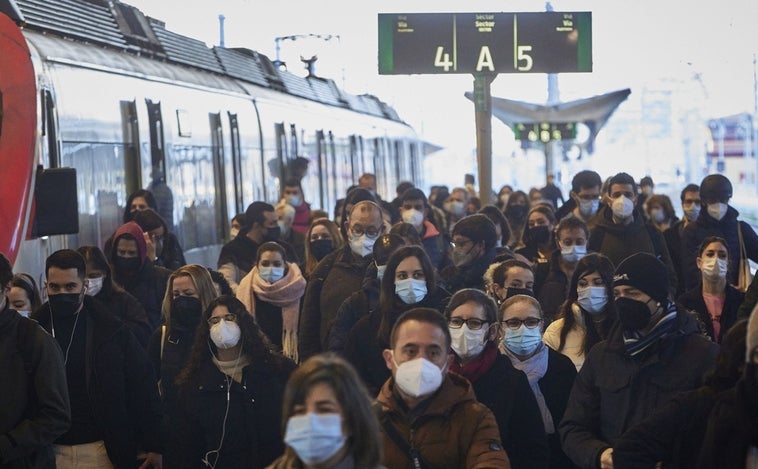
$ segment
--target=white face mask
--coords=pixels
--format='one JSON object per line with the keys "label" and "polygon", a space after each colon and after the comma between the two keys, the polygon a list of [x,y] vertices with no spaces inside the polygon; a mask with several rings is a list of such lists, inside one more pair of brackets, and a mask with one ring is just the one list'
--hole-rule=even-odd
{"label": "white face mask", "polygon": [[402,215],[403,222],[408,223],[412,225],[419,231],[420,227],[423,225],[424,217],[423,213],[419,211],[414,209],[408,210],[403,210]]}
{"label": "white face mask", "polygon": [[728,264],[727,260],[714,257],[703,258],[701,262],[701,270],[703,275],[707,280],[714,281],[726,278]]}
{"label": "white face mask", "polygon": [[427,285],[425,280],[421,280],[410,278],[406,279],[395,281],[395,293],[405,304],[414,304],[423,300],[427,293]]}
{"label": "white face mask", "polygon": [[724,203],[720,203],[708,204],[707,207],[707,211],[710,216],[719,221],[724,217],[727,212],[728,205]]}
{"label": "white face mask", "polygon": [[342,432],[342,417],[336,413],[320,414],[308,413],[304,415],[293,416],[288,420],[284,438],[284,442],[293,449],[301,461],[309,466],[327,461],[333,456],[344,446],[346,439]]}
{"label": "white face mask", "polygon": [[588,218],[594,216],[597,212],[599,208],[599,199],[584,200],[586,199],[579,199],[579,212],[583,217]]}
{"label": "white face mask", "polygon": [[577,262],[585,256],[587,252],[587,248],[586,245],[573,245],[571,246],[561,246],[561,254],[564,260],[569,263],[573,263]]}
{"label": "white face mask", "polygon": [[261,278],[269,283],[273,283],[281,279],[284,275],[284,266],[280,267],[270,266],[259,266],[258,269],[258,273]]}
{"label": "white face mask", "polygon": [[689,222],[693,222],[698,218],[701,208],[699,205],[692,204],[687,207],[683,207],[683,211],[685,216]]}
{"label": "white face mask", "polygon": [[358,236],[352,235],[349,240],[349,243],[352,251],[357,255],[361,257],[365,257],[372,253],[376,238],[369,238],[365,233],[364,235]]}
{"label": "white face mask", "polygon": [[241,331],[237,323],[233,321],[227,321],[223,319],[210,327],[210,335],[211,339],[218,348],[223,349],[228,349],[237,345],[240,339]]}
{"label": "white face mask", "polygon": [[483,350],[486,344],[486,338],[489,328],[483,326],[478,330],[470,330],[467,324],[463,324],[460,328],[449,328],[452,340],[451,349],[461,358],[466,359],[478,356]]}
{"label": "white face mask", "polygon": [[626,219],[633,215],[634,204],[632,200],[622,195],[613,200],[611,208],[614,216],[618,219],[622,220]]}
{"label": "white face mask", "polygon": [[393,361],[396,367],[394,379],[396,384],[403,393],[415,398],[432,394],[441,386],[443,376],[442,371],[437,365],[422,357],[417,358],[403,363],[399,365],[394,360],[394,350],[393,353]]}
{"label": "white face mask", "polygon": [[231,229],[230,230],[230,238],[232,239],[236,238],[239,233],[239,229],[233,228]]}
{"label": "white face mask", "polygon": [[17,311],[20,315],[24,317],[29,318],[30,316],[31,311],[25,310],[17,310]]}
{"label": "white face mask", "polygon": [[665,220],[665,215],[662,209],[658,208],[655,208],[650,210],[650,217],[653,222],[657,223],[661,223]]}
{"label": "white face mask", "polygon": [[500,202],[505,206],[507,204],[510,194],[501,194],[499,197]]}
{"label": "white face mask", "polygon": [[602,312],[608,301],[608,295],[605,287],[597,286],[588,286],[583,288],[577,288],[577,293],[578,297],[577,302],[584,310],[591,314],[596,314]]}
{"label": "white face mask", "polygon": [[461,201],[448,201],[443,206],[446,211],[456,216],[460,216],[464,215],[465,209],[464,203]]}
{"label": "white face mask", "polygon": [[89,278],[87,280],[88,282],[86,291],[86,295],[90,296],[94,296],[98,294],[101,290],[103,285],[104,276],[99,276],[101,277]]}
{"label": "white face mask", "polygon": [[294,207],[298,207],[301,203],[301,199],[300,196],[294,195],[289,195],[285,197],[286,202],[290,205]]}

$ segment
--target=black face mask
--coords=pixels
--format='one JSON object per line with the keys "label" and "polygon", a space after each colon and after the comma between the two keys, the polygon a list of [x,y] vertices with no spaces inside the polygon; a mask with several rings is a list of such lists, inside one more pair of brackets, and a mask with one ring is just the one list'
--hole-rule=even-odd
{"label": "black face mask", "polygon": [[522,221],[526,214],[526,205],[511,205],[505,209],[505,214],[509,221],[514,220]]}
{"label": "black face mask", "polygon": [[615,298],[615,304],[619,320],[626,330],[640,330],[645,328],[648,324],[651,317],[651,313],[646,302],[638,301],[623,297]]}
{"label": "black face mask", "polygon": [[523,288],[507,287],[506,290],[506,296],[504,300],[510,298],[516,295],[526,295],[531,297],[535,297],[533,291],[528,289]]}
{"label": "black face mask", "polygon": [[186,296],[180,296],[172,300],[172,304],[171,317],[172,327],[181,330],[194,330],[200,321],[202,309],[200,300],[198,298]]}
{"label": "black face mask", "polygon": [[281,231],[279,227],[277,226],[272,228],[268,228],[266,233],[264,236],[264,241],[277,241],[279,240],[281,235]]}
{"label": "black face mask", "polygon": [[141,259],[138,257],[126,257],[116,256],[114,259],[114,266],[119,272],[132,274],[138,272],[141,266]]}
{"label": "black face mask", "polygon": [[323,258],[334,250],[333,245],[331,240],[327,239],[321,239],[310,242],[310,250],[314,257],[320,262]]}
{"label": "black face mask", "polygon": [[530,243],[539,244],[543,244],[548,242],[550,238],[550,234],[549,227],[545,225],[541,226],[536,226],[528,229],[528,235]]}
{"label": "black face mask", "polygon": [[80,306],[82,301],[82,297],[81,293],[58,293],[60,294],[50,295],[48,299],[50,306],[54,314],[61,316],[71,316],[76,313]]}

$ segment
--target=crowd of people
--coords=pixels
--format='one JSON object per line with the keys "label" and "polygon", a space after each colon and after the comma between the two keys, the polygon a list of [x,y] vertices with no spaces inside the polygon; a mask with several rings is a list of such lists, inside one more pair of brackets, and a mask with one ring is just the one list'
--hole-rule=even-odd
{"label": "crowd of people", "polygon": [[729,203],[733,190],[729,179],[716,173],[681,190],[681,220],[668,196],[655,193],[652,179],[618,173],[606,179],[589,170],[576,173],[567,199],[550,177],[545,187],[525,192],[506,185],[490,200],[479,200],[470,179],[461,187],[433,186],[428,193],[403,181],[391,202],[379,197],[374,174],[363,174],[330,214],[310,207],[298,179],[285,180],[279,202],[255,201],[231,220],[231,238],[223,245],[216,266],[187,265],[181,246],[148,189],[129,195],[122,224],[103,245],[60,250],[47,257],[43,288],[0,256],[0,384],[0,468],[483,468],[758,468],[758,277],[751,282],[745,263],[758,260],[758,236]]}

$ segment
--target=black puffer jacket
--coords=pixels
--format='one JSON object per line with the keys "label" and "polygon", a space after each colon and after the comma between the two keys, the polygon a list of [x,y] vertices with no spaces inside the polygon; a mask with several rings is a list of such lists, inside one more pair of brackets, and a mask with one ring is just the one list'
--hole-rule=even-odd
{"label": "black puffer jacket", "polygon": [[122,289],[111,288],[107,292],[103,288],[94,298],[99,301],[113,314],[126,324],[137,340],[145,349],[153,331],[144,308],[137,298]]}
{"label": "black puffer jacket", "polygon": [[695,312],[702,326],[710,338],[720,344],[724,335],[738,320],[738,309],[743,302],[745,297],[743,293],[730,285],[726,285],[726,292],[724,305],[720,319],[720,336],[714,339],[714,333],[713,324],[709,315],[702,292],[702,288],[700,285],[686,292],[678,298],[678,303],[689,311]]}
{"label": "black puffer jacket", "polygon": [[373,277],[368,275],[364,279],[364,281],[362,289],[353,293],[343,302],[338,311],[333,325],[329,333],[327,341],[327,350],[339,353],[343,352],[351,330],[358,322],[362,318],[368,315],[377,308],[379,303],[380,281],[376,276],[376,269],[368,269],[369,272],[373,272]]}
{"label": "black puffer jacket", "polygon": [[677,314],[675,331],[664,337],[641,357],[633,358],[625,352],[622,326],[618,322],[610,332],[608,340],[601,342],[592,348],[573,386],[566,412],[559,428],[564,450],[574,463],[583,468],[596,468],[601,454],[604,450],[613,446],[618,438],[628,429],[668,402],[679,392],[691,390],[702,385],[704,376],[713,366],[718,346],[698,333],[697,323],[693,316],[680,309]]}

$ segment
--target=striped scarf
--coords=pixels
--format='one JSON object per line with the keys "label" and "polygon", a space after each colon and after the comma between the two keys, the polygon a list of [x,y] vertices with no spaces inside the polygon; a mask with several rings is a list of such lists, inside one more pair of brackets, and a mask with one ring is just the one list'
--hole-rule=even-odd
{"label": "striped scarf", "polygon": [[666,336],[675,329],[677,312],[676,307],[674,303],[670,303],[665,314],[644,337],[638,330],[623,330],[624,345],[628,354],[633,357],[638,355],[662,338]]}

